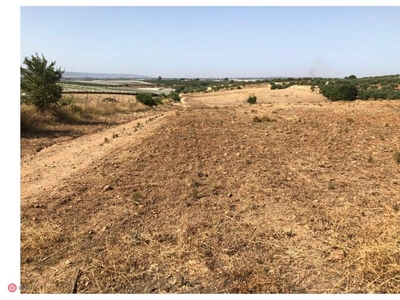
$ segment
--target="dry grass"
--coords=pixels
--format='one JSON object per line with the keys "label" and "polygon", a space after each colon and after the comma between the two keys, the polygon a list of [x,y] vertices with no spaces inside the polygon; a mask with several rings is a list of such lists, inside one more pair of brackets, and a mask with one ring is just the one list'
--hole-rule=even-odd
{"label": "dry grass", "polygon": [[[135,97],[126,95],[70,94],[72,95],[64,95],[62,102],[69,105],[61,105],[42,112],[32,105],[25,104],[21,104],[21,156],[25,156],[36,152],[55,143],[98,131],[108,127],[126,123],[133,120],[149,115],[150,116],[169,109],[169,104],[164,105],[154,108],[150,108],[136,101]],[[115,101],[108,101],[111,99]]]}
{"label": "dry grass", "polygon": [[24,230],[21,231],[21,237],[24,242],[21,246],[22,250],[26,248],[38,249],[39,250],[46,248],[50,244],[58,243],[62,241],[62,231],[60,227],[56,223],[47,221],[40,224],[40,226],[34,225],[24,227]]}
{"label": "dry grass", "polygon": [[[253,122],[254,112],[249,112],[249,107],[188,109],[175,114],[167,124],[139,143],[127,143],[125,147],[68,179],[61,191],[42,192],[39,205],[22,205],[21,224],[21,283],[38,287],[33,293],[69,293],[77,267],[84,271],[77,288],[79,293],[400,293],[400,218],[399,165],[393,162],[393,151],[400,143],[400,114],[383,103],[339,103],[319,104],[278,107],[264,105],[256,106],[259,116],[274,116],[274,122],[267,126],[261,122]],[[111,185],[113,190],[103,191],[105,184]],[[64,239],[59,239],[61,227]],[[42,238],[49,231],[48,240]],[[37,236],[31,231],[39,229]]]}
{"label": "dry grass", "polygon": [[32,131],[37,131],[45,128],[49,124],[55,123],[57,120],[55,116],[49,111],[42,112],[37,108],[33,105],[21,104],[21,132]]}
{"label": "dry grass", "polygon": [[[113,97],[102,95],[98,95],[96,100],[96,95],[92,95],[92,99],[90,102],[87,95],[85,99],[82,95],[73,95],[76,102],[82,109],[84,114],[92,115],[109,116],[114,115],[118,113],[124,114],[141,111],[149,110],[150,108],[141,103],[136,101],[135,96],[131,96],[119,95]],[[106,101],[112,99],[115,101]]]}
{"label": "dry grass", "polygon": [[62,102],[67,103],[69,105],[57,106],[43,112],[38,110],[35,106],[26,104],[21,104],[21,130],[24,132],[43,130],[47,127],[61,123],[68,124],[77,124],[87,122],[95,122],[103,119],[101,117],[114,117],[118,114],[127,114],[149,110],[150,108],[136,101],[135,96],[120,96],[113,97],[114,101],[104,101],[112,98],[106,95],[79,95],[64,96]]}
{"label": "dry grass", "polygon": [[277,121],[273,119],[268,116],[263,116],[260,118],[257,116],[256,115],[253,119],[253,122],[260,123],[269,122],[267,123],[272,122]]}

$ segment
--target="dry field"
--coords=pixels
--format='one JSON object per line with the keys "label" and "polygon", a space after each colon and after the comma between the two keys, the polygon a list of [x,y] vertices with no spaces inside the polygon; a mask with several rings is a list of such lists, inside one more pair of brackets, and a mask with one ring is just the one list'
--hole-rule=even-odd
{"label": "dry field", "polygon": [[[313,93],[309,90],[307,91],[305,86],[292,86],[289,88],[282,90],[270,90],[270,85],[266,85],[263,87],[247,87],[240,90],[233,90],[204,93],[192,94],[188,94],[183,97],[183,104],[186,106],[196,107],[205,106],[235,106],[247,104],[247,100],[249,96],[254,95],[257,97],[257,103],[262,104],[268,104],[272,103],[276,104],[281,103],[310,103],[326,101],[326,98],[319,94]],[[190,101],[190,105],[186,103]]]}
{"label": "dry field", "polygon": [[[33,287],[25,293],[70,293],[76,280],[79,293],[400,293],[400,102],[392,101],[348,102],[329,102],[317,94],[293,88],[275,91],[264,89],[250,88],[238,90],[186,96],[183,106],[168,106],[169,111],[152,111],[152,115],[131,115],[140,119],[60,142],[36,152],[27,137],[22,144],[21,173],[21,285]],[[246,103],[247,96],[254,93],[261,104],[251,105]]]}

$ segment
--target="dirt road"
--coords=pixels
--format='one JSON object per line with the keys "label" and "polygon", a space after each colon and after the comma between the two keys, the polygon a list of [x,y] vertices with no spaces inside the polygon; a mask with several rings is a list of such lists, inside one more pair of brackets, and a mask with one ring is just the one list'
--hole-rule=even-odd
{"label": "dirt road", "polygon": [[150,135],[165,122],[165,118],[169,116],[173,112],[167,112],[151,117],[141,118],[126,124],[122,125],[96,133],[59,143],[43,149],[35,155],[24,158],[21,164],[21,203],[25,203],[29,199],[37,197],[44,191],[52,191],[56,194],[59,189],[63,187],[65,180],[84,169],[94,162],[103,158],[112,152],[116,152],[124,148],[125,144],[139,143],[144,138]]}

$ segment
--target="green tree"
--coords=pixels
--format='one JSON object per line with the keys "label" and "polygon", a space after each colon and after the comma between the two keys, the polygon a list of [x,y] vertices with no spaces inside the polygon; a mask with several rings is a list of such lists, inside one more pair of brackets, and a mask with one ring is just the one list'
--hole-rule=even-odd
{"label": "green tree", "polygon": [[55,68],[56,61],[52,62],[48,65],[48,62],[43,55],[40,58],[37,52],[35,56],[25,57],[23,63],[27,68],[20,67],[21,77],[21,92],[25,94],[25,101],[33,104],[41,110],[46,110],[51,104],[57,104],[62,97],[62,87],[58,84],[60,81],[64,72],[59,68]]}
{"label": "green tree", "polygon": [[349,75],[351,76],[345,77],[345,79],[349,79],[354,80],[352,79],[356,79],[358,78],[354,75]]}
{"label": "green tree", "polygon": [[330,100],[333,101],[342,100],[346,100],[350,101],[356,99],[358,94],[358,90],[356,86],[353,84],[348,83],[350,84],[338,83],[340,84],[330,84],[326,85],[321,88],[321,93]]}
{"label": "green tree", "polygon": [[157,80],[160,81],[162,80],[162,77],[160,75]]}

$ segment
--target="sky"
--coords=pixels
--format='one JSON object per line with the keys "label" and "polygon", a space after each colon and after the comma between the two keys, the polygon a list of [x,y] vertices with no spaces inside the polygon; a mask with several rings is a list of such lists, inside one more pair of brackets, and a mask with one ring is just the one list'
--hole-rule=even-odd
{"label": "sky", "polygon": [[342,77],[353,75],[358,77],[400,74],[400,7],[365,7],[261,6],[244,7],[214,6],[199,7],[167,6],[102,6],[60,6],[56,7],[42,6],[20,6],[20,35],[21,41],[20,62],[22,66],[24,58],[35,54],[44,55],[48,61],[56,61],[56,65],[67,71],[78,72],[133,74],[155,77],[217,77],[264,77],[277,76],[300,77]]}

